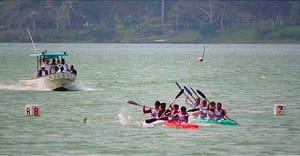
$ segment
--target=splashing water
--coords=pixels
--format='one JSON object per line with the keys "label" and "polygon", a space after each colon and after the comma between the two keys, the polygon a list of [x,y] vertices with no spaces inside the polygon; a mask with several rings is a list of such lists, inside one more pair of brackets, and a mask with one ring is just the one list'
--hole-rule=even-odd
{"label": "splashing water", "polygon": [[[0,90],[7,90],[24,91],[51,91],[50,89],[46,88],[42,85],[37,86],[23,85],[19,82],[12,81],[10,82],[4,82],[0,83]],[[90,88],[85,85],[81,82],[75,82],[69,89],[69,91],[96,91],[99,89]]]}
{"label": "splashing water", "polygon": [[118,114],[118,118],[121,125],[128,125],[128,123],[132,117],[127,114],[126,111],[127,110],[120,110],[122,111]]}

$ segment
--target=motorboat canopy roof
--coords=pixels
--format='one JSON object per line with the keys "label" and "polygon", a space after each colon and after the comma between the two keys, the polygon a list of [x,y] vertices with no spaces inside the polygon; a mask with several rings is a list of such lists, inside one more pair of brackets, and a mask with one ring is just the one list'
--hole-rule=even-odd
{"label": "motorboat canopy roof", "polygon": [[53,58],[65,56],[68,56],[67,52],[61,53],[45,53],[43,52],[39,54],[32,54],[29,56],[38,57]]}

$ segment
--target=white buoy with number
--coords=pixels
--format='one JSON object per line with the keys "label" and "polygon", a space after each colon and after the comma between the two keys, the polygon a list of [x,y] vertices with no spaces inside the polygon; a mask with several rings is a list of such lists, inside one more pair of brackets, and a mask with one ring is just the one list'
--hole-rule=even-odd
{"label": "white buoy with number", "polygon": [[25,116],[31,117],[32,116],[39,117],[40,115],[40,109],[39,105],[35,104],[29,104],[25,105]]}
{"label": "white buoy with number", "polygon": [[286,105],[284,104],[274,104],[274,115],[285,115],[286,113],[285,108],[286,110]]}

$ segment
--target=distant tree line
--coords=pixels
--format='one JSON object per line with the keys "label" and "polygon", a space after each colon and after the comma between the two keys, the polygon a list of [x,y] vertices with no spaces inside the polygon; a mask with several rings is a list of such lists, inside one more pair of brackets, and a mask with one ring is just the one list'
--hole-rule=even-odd
{"label": "distant tree line", "polygon": [[213,0],[123,0],[118,1],[116,0],[87,1],[81,0],[65,0],[61,1],[55,0],[5,0],[0,2],[0,31],[21,29],[28,28],[32,30],[54,30],[57,34],[62,34],[69,30],[90,30],[82,33],[89,33],[88,37],[103,38],[110,40],[114,40],[130,33],[141,36],[162,35],[172,36],[190,30],[195,30],[207,37],[212,36],[216,33],[239,26],[266,26],[277,27],[288,25],[300,25],[300,1],[272,1],[268,0],[264,1],[245,1]]}

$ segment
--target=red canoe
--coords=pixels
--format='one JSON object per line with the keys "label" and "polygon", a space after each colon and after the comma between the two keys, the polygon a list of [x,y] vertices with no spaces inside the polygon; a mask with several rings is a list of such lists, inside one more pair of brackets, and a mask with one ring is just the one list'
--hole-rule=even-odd
{"label": "red canoe", "polygon": [[199,125],[194,123],[179,122],[175,121],[167,121],[169,122],[165,122],[164,125],[166,127],[174,127],[178,128],[191,129],[199,129]]}

